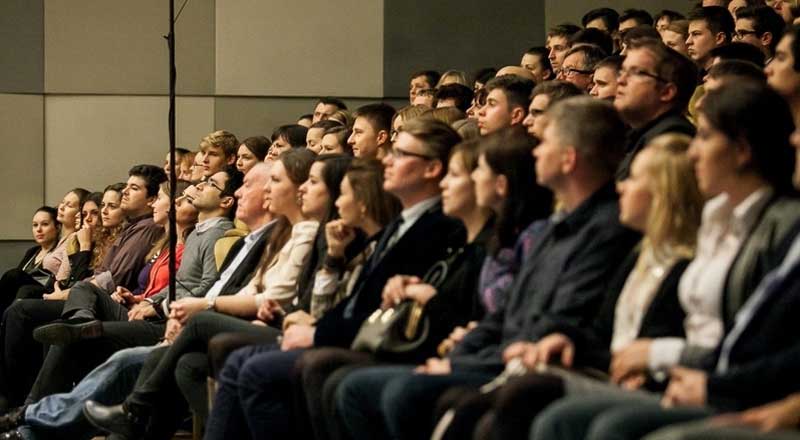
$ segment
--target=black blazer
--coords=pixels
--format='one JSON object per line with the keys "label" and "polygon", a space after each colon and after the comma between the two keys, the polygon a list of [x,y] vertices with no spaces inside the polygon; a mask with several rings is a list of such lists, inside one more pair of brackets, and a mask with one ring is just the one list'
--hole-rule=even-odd
{"label": "black blazer", "polygon": [[[571,338],[576,346],[575,366],[589,367],[608,372],[611,358],[610,346],[613,333],[616,306],[629,274],[634,269],[639,253],[634,250],[625,260],[611,282],[603,303],[597,316],[591,327],[565,326],[559,330]],[[670,272],[666,275],[649,305],[641,322],[637,338],[676,337],[684,337],[683,322],[685,315],[678,298],[678,286],[681,276],[688,265],[690,260],[682,259],[675,263]]]}
{"label": "black blazer", "polygon": [[[362,272],[356,284],[359,288],[329,311],[317,321],[314,342],[315,347],[334,346],[349,348],[363,321],[380,306],[383,288],[387,280],[392,276],[399,274],[423,276],[432,264],[446,256],[449,248],[461,247],[465,240],[464,228],[460,221],[447,217],[442,213],[441,204],[437,203],[420,217],[387,252],[368,273]],[[353,314],[349,317],[345,317],[345,309],[353,302]]]}
{"label": "black blazer", "polygon": [[[245,286],[247,285],[257,269],[262,256],[265,251],[272,227],[270,226],[257,241],[244,260],[223,287],[220,294],[223,295],[230,295],[235,294]],[[219,271],[220,275],[228,267],[244,245],[244,237],[236,241],[233,245],[223,261]]]}
{"label": "black blazer", "polygon": [[[772,286],[766,300],[760,305],[732,347],[729,357],[729,367],[725,373],[713,373],[708,376],[707,389],[710,405],[722,410],[738,410],[778,400],[792,393],[800,392],[800,342],[798,338],[800,329],[800,264],[795,264],[794,268],[783,281]],[[778,249],[778,253],[785,255],[788,248],[800,232],[800,221]],[[719,347],[714,355],[717,359],[721,351]]]}
{"label": "black blazer", "polygon": [[22,270],[28,261],[32,259],[36,254],[37,252],[41,250],[41,247],[37,245],[27,250],[24,255],[22,259],[16,268]]}

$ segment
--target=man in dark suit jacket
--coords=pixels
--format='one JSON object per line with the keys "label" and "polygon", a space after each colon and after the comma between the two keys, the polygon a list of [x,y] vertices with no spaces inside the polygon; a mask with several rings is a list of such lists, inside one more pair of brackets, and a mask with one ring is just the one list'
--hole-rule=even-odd
{"label": "man in dark suit jacket", "polygon": [[697,68],[692,61],[659,42],[648,41],[633,44],[628,50],[626,57],[620,72],[614,105],[624,120],[631,128],[627,136],[626,154],[617,171],[616,180],[627,178],[632,160],[655,136],[669,132],[673,132],[694,135],[696,128],[683,116],[697,84]]}

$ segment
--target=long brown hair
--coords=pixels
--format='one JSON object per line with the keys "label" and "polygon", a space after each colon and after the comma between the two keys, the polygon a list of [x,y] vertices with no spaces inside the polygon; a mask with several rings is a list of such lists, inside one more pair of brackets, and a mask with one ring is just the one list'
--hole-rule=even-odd
{"label": "long brown hair", "polygon": [[[272,229],[266,249],[260,261],[256,276],[258,276],[256,287],[258,291],[263,291],[264,287],[261,283],[261,279],[260,275],[266,272],[276,258],[280,251],[290,238],[291,234],[292,226],[289,221],[285,216],[280,216]],[[310,150],[303,148],[297,148],[286,151],[279,156],[278,160],[282,163],[291,182],[298,187],[308,179],[310,169],[316,154]]]}
{"label": "long brown hair", "polygon": [[[155,243],[146,257],[144,261],[148,261],[160,254],[163,250],[168,248],[169,242],[169,221],[164,229],[163,233]],[[184,190],[190,186],[190,182],[183,180],[178,180],[176,183],[176,194],[182,194]],[[179,243],[183,243],[188,235],[194,230],[194,224],[184,230],[182,236],[178,237]],[[170,186],[168,181],[160,184],[160,191],[166,194],[170,194]],[[176,206],[173,206],[169,209],[174,210]]]}
{"label": "long brown hair", "polygon": [[[92,252],[91,267],[96,268],[102,262],[111,246],[114,242],[126,224],[124,220],[116,226],[112,227],[108,227],[102,224],[93,232],[92,243],[94,243],[94,247]],[[125,183],[116,183],[105,187],[103,194],[110,191],[117,193],[121,201],[122,193],[126,185]]]}

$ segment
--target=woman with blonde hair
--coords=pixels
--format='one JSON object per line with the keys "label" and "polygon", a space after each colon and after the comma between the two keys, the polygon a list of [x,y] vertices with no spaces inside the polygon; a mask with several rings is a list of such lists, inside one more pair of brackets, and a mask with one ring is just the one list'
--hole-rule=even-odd
{"label": "woman with blonde hair", "polygon": [[[704,198],[700,192],[693,170],[693,164],[687,153],[691,138],[681,134],[666,134],[655,138],[634,160],[630,176],[618,184],[621,223],[644,234],[641,244],[621,265],[619,271],[609,286],[609,292],[595,322],[588,327],[562,325],[536,343],[524,342],[512,344],[503,354],[507,362],[517,357],[528,371],[538,371],[535,366],[561,360],[561,367],[547,366],[544,373],[531,373],[510,381],[507,385],[490,394],[458,396],[457,402],[446,406],[455,408],[455,416],[446,433],[446,439],[472,432],[475,426],[485,438],[508,438],[526,436],[532,420],[540,410],[564,395],[600,392],[612,386],[605,377],[614,355],[635,348],[639,339],[683,335],[683,312],[678,299],[678,283],[695,250]],[[643,374],[625,378],[622,384],[633,389],[652,385]]]}
{"label": "woman with blonde hair", "polygon": [[398,110],[393,117],[392,122],[391,140],[393,143],[399,132],[402,131],[403,127],[407,122],[420,116],[430,110],[429,108],[421,105],[409,105]]}

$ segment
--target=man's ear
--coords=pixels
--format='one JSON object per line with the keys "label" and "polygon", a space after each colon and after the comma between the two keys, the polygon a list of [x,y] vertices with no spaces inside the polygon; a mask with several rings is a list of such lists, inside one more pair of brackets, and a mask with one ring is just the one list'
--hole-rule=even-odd
{"label": "man's ear", "polygon": [[149,208],[153,208],[153,205],[157,199],[158,196],[156,194],[155,196],[151,196],[146,199],[147,200],[146,204]]}
{"label": "man's ear", "polygon": [[377,134],[376,140],[378,145],[382,145],[388,143],[390,139],[390,133],[385,130],[379,130]]}
{"label": "man's ear", "polygon": [[741,140],[735,141],[734,156],[737,166],[737,170],[741,171],[747,168],[752,161],[752,150],[750,146],[745,142]]}
{"label": "man's ear", "polygon": [[511,113],[511,125],[516,125],[521,124],[525,117],[527,112],[523,107],[516,106],[511,109],[510,115]]}
{"label": "man's ear", "polygon": [[579,158],[576,148],[572,146],[564,147],[561,156],[561,170],[562,174],[569,174],[576,169]]}
{"label": "man's ear", "polygon": [[716,46],[720,46],[728,43],[729,41],[724,32],[718,32],[715,36],[715,40]]}
{"label": "man's ear", "polygon": [[763,45],[768,48],[771,46],[773,39],[773,34],[770,32],[764,32],[760,38],[762,45]]}
{"label": "man's ear", "polygon": [[234,201],[235,200],[233,196],[225,196],[220,199],[220,207],[225,210],[227,210],[233,207]]}
{"label": "man's ear", "polygon": [[661,102],[670,102],[675,100],[678,93],[678,89],[676,84],[672,83],[666,83],[661,89],[659,99],[660,97]]}
{"label": "man's ear", "polygon": [[227,165],[234,165],[236,162],[237,158],[236,154],[234,154],[227,158]]}
{"label": "man's ear", "polygon": [[423,176],[429,179],[437,179],[443,176],[444,168],[443,164],[439,159],[429,160],[425,168]]}

